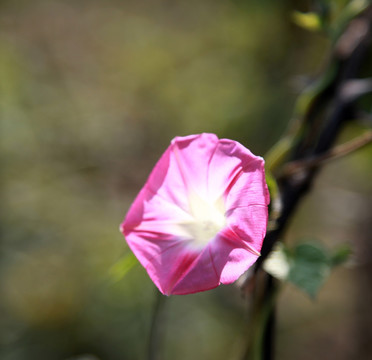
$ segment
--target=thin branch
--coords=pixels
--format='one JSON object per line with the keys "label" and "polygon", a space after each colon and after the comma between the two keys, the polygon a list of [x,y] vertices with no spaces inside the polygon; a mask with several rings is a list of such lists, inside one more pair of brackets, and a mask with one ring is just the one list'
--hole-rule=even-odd
{"label": "thin branch", "polygon": [[371,143],[372,143],[372,131],[367,131],[362,135],[343,144],[339,145],[335,147],[329,151],[321,155],[306,159],[291,162],[286,165],[285,166],[280,176],[282,178],[292,176],[299,172],[317,167],[326,163],[332,160],[338,159],[358,150]]}

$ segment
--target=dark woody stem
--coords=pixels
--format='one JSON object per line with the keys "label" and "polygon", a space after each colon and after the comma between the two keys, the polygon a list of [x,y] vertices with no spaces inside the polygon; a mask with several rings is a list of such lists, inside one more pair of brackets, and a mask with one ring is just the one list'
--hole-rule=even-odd
{"label": "dark woody stem", "polygon": [[355,151],[360,149],[369,144],[372,143],[372,131],[368,131],[357,138],[348,142],[335,147],[327,152],[321,155],[311,158],[291,162],[285,165],[283,170],[279,177],[280,178],[290,177],[303,171],[323,165],[329,161],[337,159],[347,155]]}
{"label": "dark woody stem", "polygon": [[[313,94],[305,107],[298,107],[302,110],[296,114],[294,127],[285,138],[288,148],[282,153],[286,156],[276,158],[270,163],[275,164],[274,174],[277,174],[277,178],[282,206],[281,211],[272,230],[268,231],[263,244],[261,255],[256,264],[251,304],[251,325],[255,326],[255,319],[259,318],[266,323],[260,325],[263,329],[261,335],[252,340],[248,339],[247,349],[244,354],[243,360],[274,360],[275,314],[275,303],[271,303],[273,296],[277,291],[277,285],[276,280],[262,270],[262,264],[272,249],[274,245],[283,235],[290,220],[302,198],[308,193],[321,166],[327,160],[335,156],[341,156],[371,141],[371,132],[352,143],[330,150],[346,122],[357,118],[355,99],[346,98],[342,92],[345,87],[345,83],[358,77],[362,62],[366,60],[371,43],[372,23],[372,4],[367,9],[351,22],[335,44],[329,66],[324,75],[325,80],[319,88],[317,92]],[[269,314],[263,314],[269,308]],[[299,102],[303,103],[300,95]],[[260,352],[256,351],[260,345]]]}

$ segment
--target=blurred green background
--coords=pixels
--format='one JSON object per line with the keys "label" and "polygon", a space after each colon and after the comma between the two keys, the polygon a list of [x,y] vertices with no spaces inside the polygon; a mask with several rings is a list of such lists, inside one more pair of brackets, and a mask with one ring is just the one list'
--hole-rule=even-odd
{"label": "blurred green background", "polygon": [[[263,155],[286,129],[298,91],[320,71],[328,56],[329,43],[323,35],[309,33],[295,26],[290,19],[293,9],[308,10],[309,1],[123,0],[79,0],[51,1],[1,0],[0,5],[0,62],[1,170],[2,205],[0,255],[0,360],[108,360],[145,359],[149,330],[156,292],[145,271],[130,257],[128,248],[118,229],[131,202],[144,183],[152,167],[174,136],[208,132],[240,141],[258,155]],[[349,267],[336,269],[314,302],[289,284],[280,297],[277,347],[278,359],[367,359],[370,353],[371,295],[371,225],[372,221],[371,148],[366,149],[326,167],[318,179],[312,195],[303,202],[288,234],[289,241],[318,238],[331,248],[337,244],[351,243],[355,252]],[[237,286],[231,284],[202,294],[168,298],[165,316],[164,343],[160,345],[164,359],[241,359],[247,330],[247,300],[242,297]],[[350,126],[342,136],[346,140],[358,134],[360,129]]]}

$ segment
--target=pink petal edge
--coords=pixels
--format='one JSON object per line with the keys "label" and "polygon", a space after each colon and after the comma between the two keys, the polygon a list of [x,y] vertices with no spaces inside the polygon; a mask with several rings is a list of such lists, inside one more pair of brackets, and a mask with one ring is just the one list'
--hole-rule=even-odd
{"label": "pink petal edge", "polygon": [[[238,142],[226,139],[219,140],[215,134],[200,134],[183,137],[176,137],[154,167],[145,185],[136,198],[129,210],[120,228],[128,244],[155,284],[163,294],[189,294],[216,288],[220,283],[229,284],[235,281],[257,260],[267,226],[269,197],[264,171],[264,159],[254,155]],[[178,224],[190,220],[190,210],[187,196],[192,191],[197,192],[200,197],[213,201],[223,197],[225,204],[226,227],[212,239],[201,249],[194,248],[190,239],[184,237]]]}

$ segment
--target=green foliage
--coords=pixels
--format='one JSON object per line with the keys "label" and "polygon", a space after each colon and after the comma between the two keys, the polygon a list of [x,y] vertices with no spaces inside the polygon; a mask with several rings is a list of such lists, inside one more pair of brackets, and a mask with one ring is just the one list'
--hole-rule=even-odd
{"label": "green foliage", "polygon": [[294,250],[292,257],[292,262],[288,276],[288,281],[294,284],[302,290],[309,294],[313,299],[320,288],[324,283],[330,272],[330,259],[326,251],[320,246],[316,244],[305,243],[297,246]]}
{"label": "green foliage", "polygon": [[109,278],[112,282],[116,282],[122,280],[125,276],[138,262],[132,252],[130,252],[122,257],[110,268],[109,273]]}
{"label": "green foliage", "polygon": [[273,276],[281,280],[287,281],[295,285],[303,291],[307,293],[311,298],[315,297],[321,287],[327,279],[333,267],[343,264],[349,258],[350,252],[350,247],[345,244],[331,252],[318,243],[312,242],[305,242],[297,245],[291,250],[280,244],[274,249],[271,255],[265,262],[264,269]]}
{"label": "green foliage", "polygon": [[313,31],[317,31],[321,29],[322,27],[322,23],[320,18],[318,14],[314,13],[315,12],[303,13],[298,11],[294,11],[292,14],[292,18],[295,23],[299,26],[307,30]]}
{"label": "green foliage", "polygon": [[305,12],[295,11],[292,12],[292,19],[294,23],[305,30],[318,32],[322,31],[333,40],[337,39],[349,22],[364,10],[365,10],[369,3],[368,0],[331,1],[330,1],[316,1],[316,11]]}
{"label": "green foliage", "polygon": [[331,254],[331,265],[334,266],[340,265],[346,262],[349,258],[351,254],[351,250],[349,246],[348,245],[344,245],[342,246],[341,246],[337,249]]}

